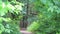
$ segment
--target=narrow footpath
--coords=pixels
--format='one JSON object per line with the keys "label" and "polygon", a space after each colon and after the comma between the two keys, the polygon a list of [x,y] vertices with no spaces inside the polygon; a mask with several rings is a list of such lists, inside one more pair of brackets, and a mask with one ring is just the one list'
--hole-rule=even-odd
{"label": "narrow footpath", "polygon": [[32,34],[32,32],[29,32],[25,30],[27,29],[22,29],[20,30],[21,34]]}

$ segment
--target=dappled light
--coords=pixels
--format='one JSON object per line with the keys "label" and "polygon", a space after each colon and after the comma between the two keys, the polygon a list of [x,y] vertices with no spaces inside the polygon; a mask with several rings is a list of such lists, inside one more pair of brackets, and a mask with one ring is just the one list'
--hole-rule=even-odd
{"label": "dappled light", "polygon": [[0,34],[60,34],[60,0],[0,0]]}

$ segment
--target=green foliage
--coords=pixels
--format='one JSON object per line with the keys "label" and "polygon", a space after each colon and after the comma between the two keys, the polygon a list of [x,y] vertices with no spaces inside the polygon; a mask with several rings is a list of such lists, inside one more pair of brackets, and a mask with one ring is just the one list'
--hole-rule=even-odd
{"label": "green foliage", "polygon": [[0,0],[0,34],[20,34],[20,30],[19,26],[20,18],[22,17],[21,12],[23,10],[22,7],[23,6],[25,5],[21,3],[16,1],[17,0],[9,0],[11,1],[7,0]]}
{"label": "green foliage", "polygon": [[[32,8],[37,11],[35,12],[38,12],[37,17],[39,19],[35,20],[39,22],[33,23],[27,28],[30,32],[32,29],[34,33],[35,31],[35,34],[59,34],[60,32],[60,26],[59,28],[60,24],[60,8],[59,3],[60,5],[60,0],[34,0],[32,1],[32,0],[31,1],[33,2],[31,5],[32,7],[32,5],[34,6]],[[36,25],[38,24],[40,24],[41,25]],[[33,1],[34,1],[35,1],[34,3]],[[33,12],[34,12],[35,11],[33,11]],[[31,30],[29,30],[29,29],[30,29]],[[37,23],[37,24],[36,24],[36,23]]]}
{"label": "green foliage", "polygon": [[[37,23],[39,22],[33,22],[27,29],[28,31],[32,31],[32,32],[38,29],[38,28],[40,24]],[[36,27],[36,28],[35,29],[35,27]]]}

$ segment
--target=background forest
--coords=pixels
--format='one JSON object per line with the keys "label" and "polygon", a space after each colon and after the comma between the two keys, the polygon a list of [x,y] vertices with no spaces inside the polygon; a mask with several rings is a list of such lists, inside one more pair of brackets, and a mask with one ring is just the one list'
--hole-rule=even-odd
{"label": "background forest", "polygon": [[28,18],[24,19],[26,21],[29,23],[27,27],[27,31],[30,31],[34,33],[35,34],[60,34],[60,0],[0,0],[0,34],[21,34],[20,31],[20,26],[19,26],[22,18],[25,16]]}

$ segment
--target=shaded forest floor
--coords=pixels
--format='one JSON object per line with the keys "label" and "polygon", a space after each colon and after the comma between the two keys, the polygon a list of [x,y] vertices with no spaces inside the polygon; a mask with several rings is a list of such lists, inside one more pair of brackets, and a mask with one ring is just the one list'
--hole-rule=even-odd
{"label": "shaded forest floor", "polygon": [[32,34],[32,32],[28,32],[26,29],[22,29],[19,31],[23,34]]}

